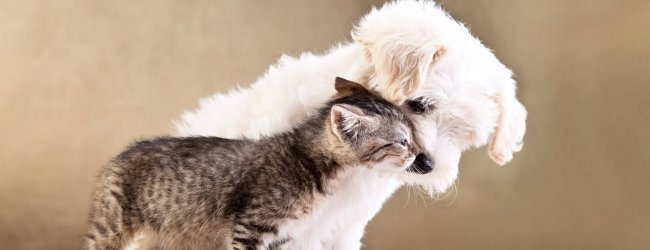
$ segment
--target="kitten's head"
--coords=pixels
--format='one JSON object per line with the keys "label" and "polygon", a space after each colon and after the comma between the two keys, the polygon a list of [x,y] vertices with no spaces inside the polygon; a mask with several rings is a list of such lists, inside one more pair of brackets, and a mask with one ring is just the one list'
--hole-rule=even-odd
{"label": "kitten's head", "polygon": [[330,103],[332,107],[329,111],[328,128],[333,151],[339,160],[346,164],[363,165],[394,170],[403,170],[410,166],[416,158],[419,150],[413,139],[413,133],[411,124],[400,108],[370,92],[358,84],[341,78],[336,78],[336,88],[338,93]]}

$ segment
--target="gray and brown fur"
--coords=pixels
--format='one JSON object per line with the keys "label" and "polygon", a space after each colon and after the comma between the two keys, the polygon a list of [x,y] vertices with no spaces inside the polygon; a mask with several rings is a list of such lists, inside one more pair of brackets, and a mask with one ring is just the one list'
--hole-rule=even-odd
{"label": "gray and brown fur", "polygon": [[289,132],[257,140],[232,140],[214,137],[192,137],[182,138],[164,137],[135,143],[111,161],[101,172],[93,200],[89,230],[85,237],[85,248],[90,249],[120,249],[137,234],[145,234],[150,248],[167,249],[275,249],[291,239],[277,237],[279,223],[307,214],[318,198],[327,196],[329,186],[346,167],[353,167],[381,161],[388,157],[412,158],[415,152],[409,122],[399,108],[367,92],[360,85],[338,78],[335,85],[339,91],[337,97],[305,122]]}

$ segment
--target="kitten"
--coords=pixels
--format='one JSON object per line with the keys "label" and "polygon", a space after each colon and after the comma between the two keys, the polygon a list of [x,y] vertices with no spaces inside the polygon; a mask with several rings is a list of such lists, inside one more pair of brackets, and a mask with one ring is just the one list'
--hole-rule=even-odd
{"label": "kitten", "polygon": [[169,249],[225,248],[232,249],[278,249],[292,237],[278,236],[278,225],[305,216],[313,206],[327,197],[329,191],[336,183],[337,177],[348,168],[362,167],[385,168],[391,171],[405,171],[415,160],[418,149],[413,140],[411,124],[399,108],[372,94],[356,83],[337,77],[335,99],[292,131],[258,140],[232,140],[214,137],[162,138],[137,142],[119,155],[102,171],[94,197],[91,214],[91,227],[85,238],[86,249],[120,249],[137,234],[144,233],[150,247]]}

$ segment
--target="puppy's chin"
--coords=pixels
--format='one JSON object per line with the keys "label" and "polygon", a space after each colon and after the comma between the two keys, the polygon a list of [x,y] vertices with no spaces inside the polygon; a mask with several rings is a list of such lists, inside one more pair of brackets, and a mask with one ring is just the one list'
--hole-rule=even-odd
{"label": "puppy's chin", "polygon": [[430,195],[433,196],[440,193],[446,192],[454,183],[457,177],[458,172],[458,168],[455,166],[446,166],[438,165],[429,173],[425,174],[421,174],[413,172],[404,171],[400,173],[398,178],[404,182],[408,185],[418,185]]}
{"label": "puppy's chin", "polygon": [[446,192],[454,183],[457,178],[458,172],[458,165],[460,158],[461,152],[459,149],[452,147],[444,147],[438,148],[437,152],[428,154],[433,155],[433,169],[430,173],[423,174],[411,171],[403,171],[398,174],[398,178],[406,184],[409,185],[418,185],[430,195],[433,196],[440,193]]}

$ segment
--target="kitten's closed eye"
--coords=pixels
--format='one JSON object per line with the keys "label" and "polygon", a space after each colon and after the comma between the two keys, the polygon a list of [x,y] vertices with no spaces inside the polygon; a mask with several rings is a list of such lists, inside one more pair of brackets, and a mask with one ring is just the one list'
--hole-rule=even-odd
{"label": "kitten's closed eye", "polygon": [[[401,139],[401,140],[389,143],[384,144],[384,145],[377,148],[373,151],[373,154],[381,152],[385,152],[383,150],[389,149],[396,150],[394,149],[399,149],[399,151],[406,150],[406,149],[408,145],[408,140],[406,139]],[[399,145],[399,147],[393,147],[396,146]]]}
{"label": "kitten's closed eye", "polygon": [[401,139],[401,140],[394,142],[385,144],[379,149],[382,149],[390,147],[394,145],[400,145],[404,147],[408,146],[408,140],[406,139]]}

